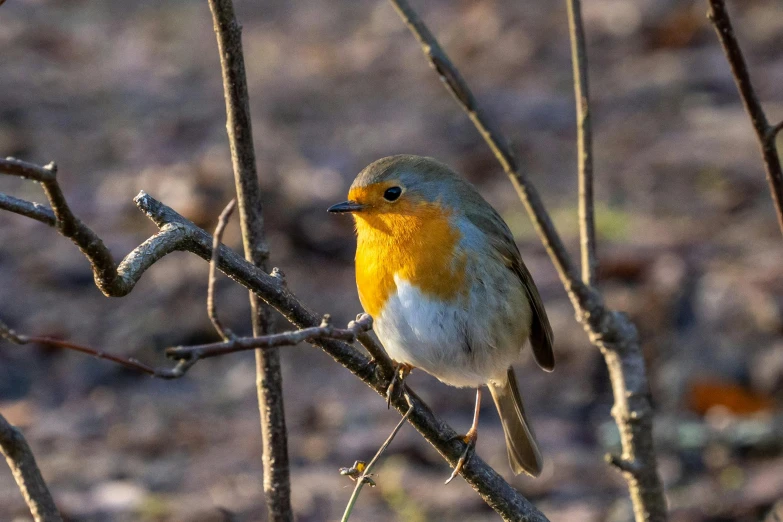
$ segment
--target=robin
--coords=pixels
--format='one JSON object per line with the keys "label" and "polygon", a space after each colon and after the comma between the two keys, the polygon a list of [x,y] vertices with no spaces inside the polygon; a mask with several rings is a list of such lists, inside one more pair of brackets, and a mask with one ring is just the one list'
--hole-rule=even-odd
{"label": "robin", "polygon": [[517,362],[528,339],[537,364],[547,372],[554,369],[553,334],[540,295],[505,222],[472,185],[435,159],[410,155],[397,155],[378,160],[365,168],[352,183],[347,201],[328,208],[329,213],[352,213],[357,232],[356,279],[362,307],[374,318],[374,328],[390,357],[397,363],[400,379],[417,367],[451,386],[477,388],[473,423],[464,440],[468,445],[448,481],[460,471],[476,442],[482,385],[486,385],[494,399],[504,430],[510,465],[513,472],[539,476],[543,461],[530,423],[526,416],[512,364]]}

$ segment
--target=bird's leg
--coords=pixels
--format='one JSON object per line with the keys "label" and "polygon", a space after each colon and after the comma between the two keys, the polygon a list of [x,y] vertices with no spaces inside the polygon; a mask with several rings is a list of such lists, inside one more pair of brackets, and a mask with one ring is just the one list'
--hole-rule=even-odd
{"label": "bird's leg", "polygon": [[412,366],[406,363],[399,363],[395,368],[394,375],[386,391],[387,405],[387,409],[390,408],[391,401],[397,385],[404,386],[404,381],[413,368]]}
{"label": "bird's leg", "polygon": [[480,386],[477,390],[473,422],[467,434],[460,439],[467,445],[456,465],[452,473],[445,483],[446,485],[450,482],[459,474],[474,452],[478,436],[478,424],[481,400],[481,389]]}

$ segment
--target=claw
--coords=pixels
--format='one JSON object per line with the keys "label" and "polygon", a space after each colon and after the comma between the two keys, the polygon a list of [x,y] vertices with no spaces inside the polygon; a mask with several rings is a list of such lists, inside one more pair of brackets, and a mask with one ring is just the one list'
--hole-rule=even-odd
{"label": "claw", "polygon": [[405,363],[400,363],[395,368],[394,375],[386,391],[387,409],[389,409],[391,404],[392,398],[396,390],[396,385],[398,384],[404,386],[404,381],[413,368],[409,365]]}
{"label": "claw", "polygon": [[449,478],[444,483],[448,484],[461,472],[465,465],[470,459],[475,451],[475,448],[478,436],[477,430],[472,429],[463,437],[457,437],[466,444],[466,448],[461,455]]}

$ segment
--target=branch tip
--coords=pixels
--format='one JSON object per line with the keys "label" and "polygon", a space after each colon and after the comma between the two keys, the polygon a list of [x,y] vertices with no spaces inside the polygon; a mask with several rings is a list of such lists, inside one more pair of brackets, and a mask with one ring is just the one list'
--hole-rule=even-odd
{"label": "branch tip", "polygon": [[271,271],[270,275],[279,281],[281,285],[285,287],[287,283],[286,282],[286,277],[284,271],[278,267],[273,267],[272,271]]}
{"label": "branch tip", "polygon": [[621,472],[628,473],[635,476],[643,467],[635,460],[629,460],[619,456],[609,453],[607,453],[604,458],[605,462],[619,470]]}

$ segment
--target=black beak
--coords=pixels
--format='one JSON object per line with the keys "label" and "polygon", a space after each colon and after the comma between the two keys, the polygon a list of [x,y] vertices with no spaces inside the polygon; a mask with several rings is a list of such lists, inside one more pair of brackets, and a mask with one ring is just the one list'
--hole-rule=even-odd
{"label": "black beak", "polygon": [[357,202],[353,201],[348,201],[339,203],[332,206],[327,209],[327,212],[332,213],[348,213],[359,212],[363,210],[365,206]]}

